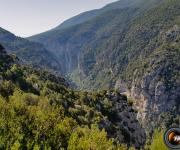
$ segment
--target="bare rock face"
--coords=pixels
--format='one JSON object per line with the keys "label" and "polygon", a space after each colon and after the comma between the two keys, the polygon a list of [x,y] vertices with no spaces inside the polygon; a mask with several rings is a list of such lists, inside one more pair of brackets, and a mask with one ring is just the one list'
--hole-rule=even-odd
{"label": "bare rock face", "polygon": [[178,110],[179,106],[180,94],[180,75],[179,77],[180,66],[179,61],[180,57],[179,48],[179,44],[180,28],[175,24],[173,27],[161,33],[160,37],[164,42],[164,46],[154,50],[149,59],[144,59],[142,63],[144,63],[147,65],[145,68],[141,66],[142,69],[137,68],[132,75],[131,83],[130,81],[129,85],[126,81],[118,80],[115,87],[117,89],[122,93],[124,93],[134,100],[134,106],[138,111],[137,119],[144,123],[150,119],[151,120],[157,119],[161,113],[174,110]]}
{"label": "bare rock face", "polygon": [[[131,89],[126,88],[126,91],[122,90],[124,91],[122,93],[126,94],[128,97],[133,99],[134,101],[134,106],[137,111],[138,109],[137,119],[143,123],[144,124],[148,120],[151,118],[152,119],[157,119],[158,115],[159,115],[163,112],[169,111],[169,110],[173,109],[174,106],[176,106],[176,101],[175,101],[179,96],[178,92],[179,90],[178,88],[176,92],[175,90],[173,95],[170,94],[172,93],[166,93],[166,88],[163,82],[160,81],[155,84],[154,85],[149,91],[143,88],[144,81],[142,85],[139,85],[142,87],[138,87],[135,85],[133,85]],[[116,83],[116,87],[117,89],[117,85],[121,83],[121,81],[117,81]],[[126,86],[127,85],[124,85],[124,89]],[[122,83],[120,88],[122,88]],[[153,85],[148,85],[151,86]]]}
{"label": "bare rock face", "polygon": [[109,137],[117,137],[117,139],[121,142],[119,143],[123,142],[129,144],[129,146],[132,146],[138,148],[143,148],[144,144],[145,146],[146,139],[146,135],[145,130],[137,119],[137,113],[132,107],[132,106],[127,103],[127,98],[125,95],[121,95],[117,93],[110,93],[112,92],[106,94],[106,95],[111,103],[112,103],[112,107],[107,110],[110,112],[111,112],[111,114],[108,119],[109,120],[104,120],[99,124],[100,128],[105,128],[107,132]]}
{"label": "bare rock face", "polygon": [[160,114],[164,112],[172,110],[174,107],[178,107],[176,104],[180,97],[180,89],[178,85],[172,90],[168,91],[168,88],[165,82],[161,81],[159,74],[162,70],[157,70],[153,72],[145,75],[139,85],[137,83],[138,78],[134,78],[130,89],[128,89],[126,83],[120,80],[117,81],[115,86],[116,90],[120,90],[121,93],[126,94],[130,99],[131,97],[134,101],[134,106],[138,111],[137,119],[144,123],[149,119],[157,119]]}

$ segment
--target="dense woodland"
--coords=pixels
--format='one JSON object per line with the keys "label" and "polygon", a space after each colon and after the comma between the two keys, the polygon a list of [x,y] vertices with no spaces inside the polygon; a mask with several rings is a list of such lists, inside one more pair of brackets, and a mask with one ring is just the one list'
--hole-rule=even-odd
{"label": "dense woodland", "polygon": [[[127,119],[131,120],[131,123],[138,122],[135,118],[133,121],[132,117],[137,112],[131,107],[133,103],[127,100],[126,96],[122,95],[115,91],[85,92],[72,90],[68,87],[68,83],[61,77],[50,73],[46,71],[34,69],[26,66],[18,65],[19,61],[17,57],[8,55],[1,46],[0,61],[0,109],[0,149],[24,150],[26,149],[39,150],[52,149],[85,150],[90,149],[95,150],[114,149],[125,150],[129,147],[144,147],[145,142],[139,143],[142,145],[137,145],[135,137],[130,137],[131,134],[127,132],[127,126],[129,131],[135,132],[133,129],[125,124],[118,124],[117,121],[122,122],[126,118],[118,118],[117,105],[121,105],[119,111],[131,113],[131,118],[127,116]],[[163,143],[156,145],[163,139],[156,138],[163,135],[157,130],[154,135],[155,137],[151,145],[145,146],[154,149],[164,147]]]}

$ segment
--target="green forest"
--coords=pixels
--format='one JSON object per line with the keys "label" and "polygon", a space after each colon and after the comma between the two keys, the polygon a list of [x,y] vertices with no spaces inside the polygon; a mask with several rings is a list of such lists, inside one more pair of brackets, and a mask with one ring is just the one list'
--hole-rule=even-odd
{"label": "green forest", "polygon": [[[134,139],[128,139],[128,134],[122,126],[117,126],[116,119],[117,112],[115,108],[118,99],[119,103],[125,108],[120,111],[131,111],[132,114],[137,112],[131,108],[132,104],[125,95],[121,95],[116,91],[110,90],[112,91],[85,92],[73,90],[69,88],[67,83],[64,78],[42,70],[35,69],[19,64],[18,58],[14,56],[9,56],[1,46],[0,61],[0,122],[0,149],[15,150],[61,150],[65,149],[70,150],[119,150],[134,149],[134,144],[129,140],[136,140]],[[150,144],[146,144],[145,148],[154,150],[163,148],[162,135],[164,133],[157,130],[153,136],[155,137]],[[116,134],[112,135],[109,134],[117,131],[123,135],[118,138]],[[138,147],[143,148],[144,144]],[[113,99],[117,99],[114,103]],[[108,123],[111,125],[104,125]]]}
{"label": "green forest", "polygon": [[[0,27],[0,150],[168,150],[164,140],[164,134],[170,127],[180,127],[180,9],[180,0],[120,0],[109,4],[101,8],[85,12],[71,18],[65,21],[54,28],[42,33],[23,38],[16,35]],[[32,6],[37,6],[36,2]]]}

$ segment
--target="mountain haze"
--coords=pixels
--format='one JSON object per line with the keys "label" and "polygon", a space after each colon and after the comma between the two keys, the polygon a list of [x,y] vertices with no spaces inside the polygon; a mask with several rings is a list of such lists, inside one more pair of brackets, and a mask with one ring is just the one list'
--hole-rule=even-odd
{"label": "mountain haze", "polygon": [[43,45],[38,43],[28,41],[27,39],[24,39],[20,37],[18,37],[6,30],[2,28],[0,28],[0,41],[3,46],[7,49],[8,53],[14,54],[18,56],[22,61],[30,65],[32,65],[36,67],[40,67],[50,69],[56,71],[54,70],[58,70],[60,73],[61,67],[55,56],[46,49],[45,49]]}

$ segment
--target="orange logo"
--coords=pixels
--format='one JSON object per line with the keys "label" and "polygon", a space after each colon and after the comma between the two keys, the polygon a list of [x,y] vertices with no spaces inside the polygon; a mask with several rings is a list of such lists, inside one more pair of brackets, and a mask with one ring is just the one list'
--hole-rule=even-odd
{"label": "orange logo", "polygon": [[167,131],[166,132],[164,136],[164,139],[165,143],[169,148],[174,149],[180,149],[180,128],[172,128]]}

